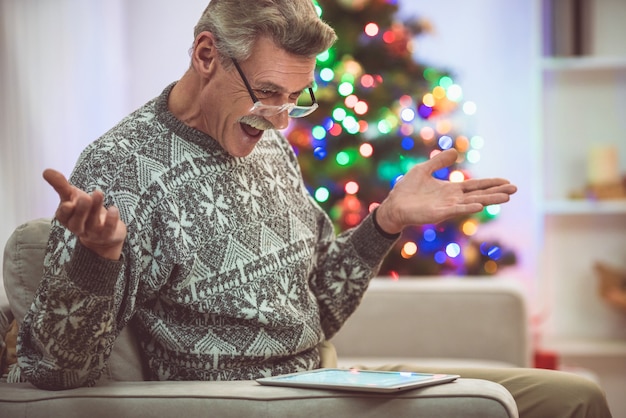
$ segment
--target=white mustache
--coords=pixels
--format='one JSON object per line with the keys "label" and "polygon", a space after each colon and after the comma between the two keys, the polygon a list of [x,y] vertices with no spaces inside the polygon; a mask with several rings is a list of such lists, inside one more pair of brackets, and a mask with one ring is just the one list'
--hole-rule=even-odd
{"label": "white mustache", "polygon": [[247,115],[240,118],[239,122],[244,123],[253,127],[260,130],[265,130],[274,129],[274,125],[270,122],[262,117],[251,115]]}

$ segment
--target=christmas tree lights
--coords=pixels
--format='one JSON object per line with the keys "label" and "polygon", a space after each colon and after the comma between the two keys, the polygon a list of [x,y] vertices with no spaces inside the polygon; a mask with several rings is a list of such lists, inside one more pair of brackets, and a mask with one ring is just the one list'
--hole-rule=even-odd
{"label": "christmas tree lights", "polygon": [[[439,179],[460,182],[472,177],[466,166],[479,162],[484,141],[480,136],[460,131],[467,119],[476,113],[476,104],[464,98],[463,91],[450,72],[423,65],[413,60],[414,39],[428,30],[428,23],[416,19],[406,22],[396,21],[397,1],[385,0],[320,0],[314,2],[320,15],[337,30],[339,40],[332,48],[317,57],[316,95],[320,108],[307,118],[297,120],[286,133],[299,158],[306,183],[312,195],[329,214],[338,231],[355,226],[382,201],[392,187],[411,167],[446,149],[454,147],[459,153],[459,159],[453,167],[443,169],[433,174]],[[437,224],[406,229],[383,264],[380,274],[396,278],[402,276],[452,274],[471,275],[496,274],[500,267],[515,263],[515,255],[495,242],[480,242],[474,239],[480,224],[494,219],[499,211],[499,206],[490,206],[478,214]]]}

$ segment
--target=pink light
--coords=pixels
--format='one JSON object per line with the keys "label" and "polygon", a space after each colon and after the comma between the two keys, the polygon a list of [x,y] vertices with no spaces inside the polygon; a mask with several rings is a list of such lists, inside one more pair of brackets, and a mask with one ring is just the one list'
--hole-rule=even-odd
{"label": "pink light", "polygon": [[346,193],[350,195],[355,195],[359,190],[359,184],[353,181],[349,181],[351,182],[346,183],[345,188]]}
{"label": "pink light", "polygon": [[440,153],[441,153],[441,151],[437,149],[433,150],[432,150],[429,156],[430,159],[431,157],[431,159]]}
{"label": "pink light", "polygon": [[383,35],[383,41],[388,44],[393,43],[396,39],[396,38],[395,34],[391,31],[386,31]]}
{"label": "pink light", "polygon": [[414,128],[412,125],[408,124],[403,124],[400,128],[401,133],[405,136],[409,136],[413,134],[414,132]]}
{"label": "pink light", "polygon": [[337,123],[338,124],[334,124],[332,128],[329,131],[329,133],[333,136],[338,136],[342,133],[343,129],[342,130],[341,124]]}
{"label": "pink light", "polygon": [[370,88],[374,86],[374,78],[373,76],[369,74],[366,74],[361,77],[361,85],[365,88]]}
{"label": "pink light", "polygon": [[367,121],[361,120],[357,123],[359,123],[359,132],[361,133],[365,133],[368,129],[369,126]]}
{"label": "pink light", "polygon": [[359,100],[357,96],[353,94],[354,95],[350,95],[347,97],[346,98],[344,102],[347,108],[354,108],[356,104],[360,101]]}
{"label": "pink light", "polygon": [[359,115],[363,115],[363,114],[367,113],[368,109],[368,105],[366,102],[362,101],[358,101],[354,107],[355,113]]}
{"label": "pink light", "polygon": [[374,151],[372,145],[368,143],[365,143],[360,146],[359,151],[362,156],[366,158],[368,158],[372,156]]}
{"label": "pink light", "polygon": [[429,141],[433,139],[435,135],[435,130],[431,127],[425,126],[427,127],[423,127],[420,131],[420,135],[425,141]]}
{"label": "pink light", "polygon": [[372,22],[367,24],[364,31],[368,36],[372,37],[376,36],[379,32],[379,26],[375,23]]}
{"label": "pink light", "polygon": [[407,95],[404,95],[399,98],[399,102],[402,107],[409,107],[413,104],[413,100],[411,96]]}

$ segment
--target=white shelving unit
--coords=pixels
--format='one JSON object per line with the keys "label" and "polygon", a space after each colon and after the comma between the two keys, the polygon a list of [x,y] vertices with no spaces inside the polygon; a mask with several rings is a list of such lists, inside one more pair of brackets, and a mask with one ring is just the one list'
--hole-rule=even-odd
{"label": "white shelving unit", "polygon": [[585,8],[582,18],[584,33],[585,55],[574,55],[555,51],[551,40],[572,29],[557,26],[563,24],[562,16],[555,18],[551,8],[555,3],[560,8],[574,6],[576,0],[536,0],[536,27],[539,31],[535,71],[537,107],[535,148],[538,158],[533,175],[536,183],[536,205],[539,222],[538,250],[540,254],[538,286],[546,319],[541,328],[540,348],[556,352],[564,366],[581,367],[592,371],[606,388],[614,416],[626,416],[626,402],[620,393],[626,385],[626,314],[612,309],[599,298],[593,266],[596,260],[626,267],[626,199],[596,200],[570,197],[583,194],[588,180],[588,154],[593,145],[610,145],[617,148],[622,176],[626,170],[626,41],[626,0],[583,0]]}
{"label": "white shelving unit", "polygon": [[544,215],[558,216],[567,215],[588,215],[590,216],[611,214],[620,215],[626,215],[626,201],[618,200],[597,201],[587,200],[580,200],[565,199],[561,200],[554,200],[546,201],[543,206],[543,211]]}

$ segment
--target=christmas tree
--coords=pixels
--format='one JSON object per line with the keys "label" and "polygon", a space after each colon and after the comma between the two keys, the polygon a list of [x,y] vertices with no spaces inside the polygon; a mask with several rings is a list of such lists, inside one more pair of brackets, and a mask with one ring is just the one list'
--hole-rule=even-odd
{"label": "christmas tree", "polygon": [[[463,99],[462,89],[454,80],[451,72],[419,64],[413,57],[414,39],[428,32],[429,24],[417,18],[402,22],[395,19],[398,7],[397,0],[320,0],[314,2],[321,17],[337,30],[338,41],[330,50],[319,56],[316,74],[316,95],[320,108],[307,118],[295,120],[286,135],[298,155],[308,190],[329,214],[339,231],[355,226],[382,201],[399,178],[414,165],[445,149],[456,147],[460,157],[454,166],[435,173],[436,178],[452,181],[463,181],[471,176],[465,166],[479,160],[479,151],[484,141],[479,136],[461,131],[475,108],[474,104]],[[406,229],[384,262],[379,274],[395,277],[403,276],[452,274],[471,275],[495,274],[501,266],[515,264],[515,254],[505,250],[496,242],[480,242],[472,238],[476,233],[480,224],[493,220],[500,208],[494,205],[484,209],[481,213],[440,223]]]}

